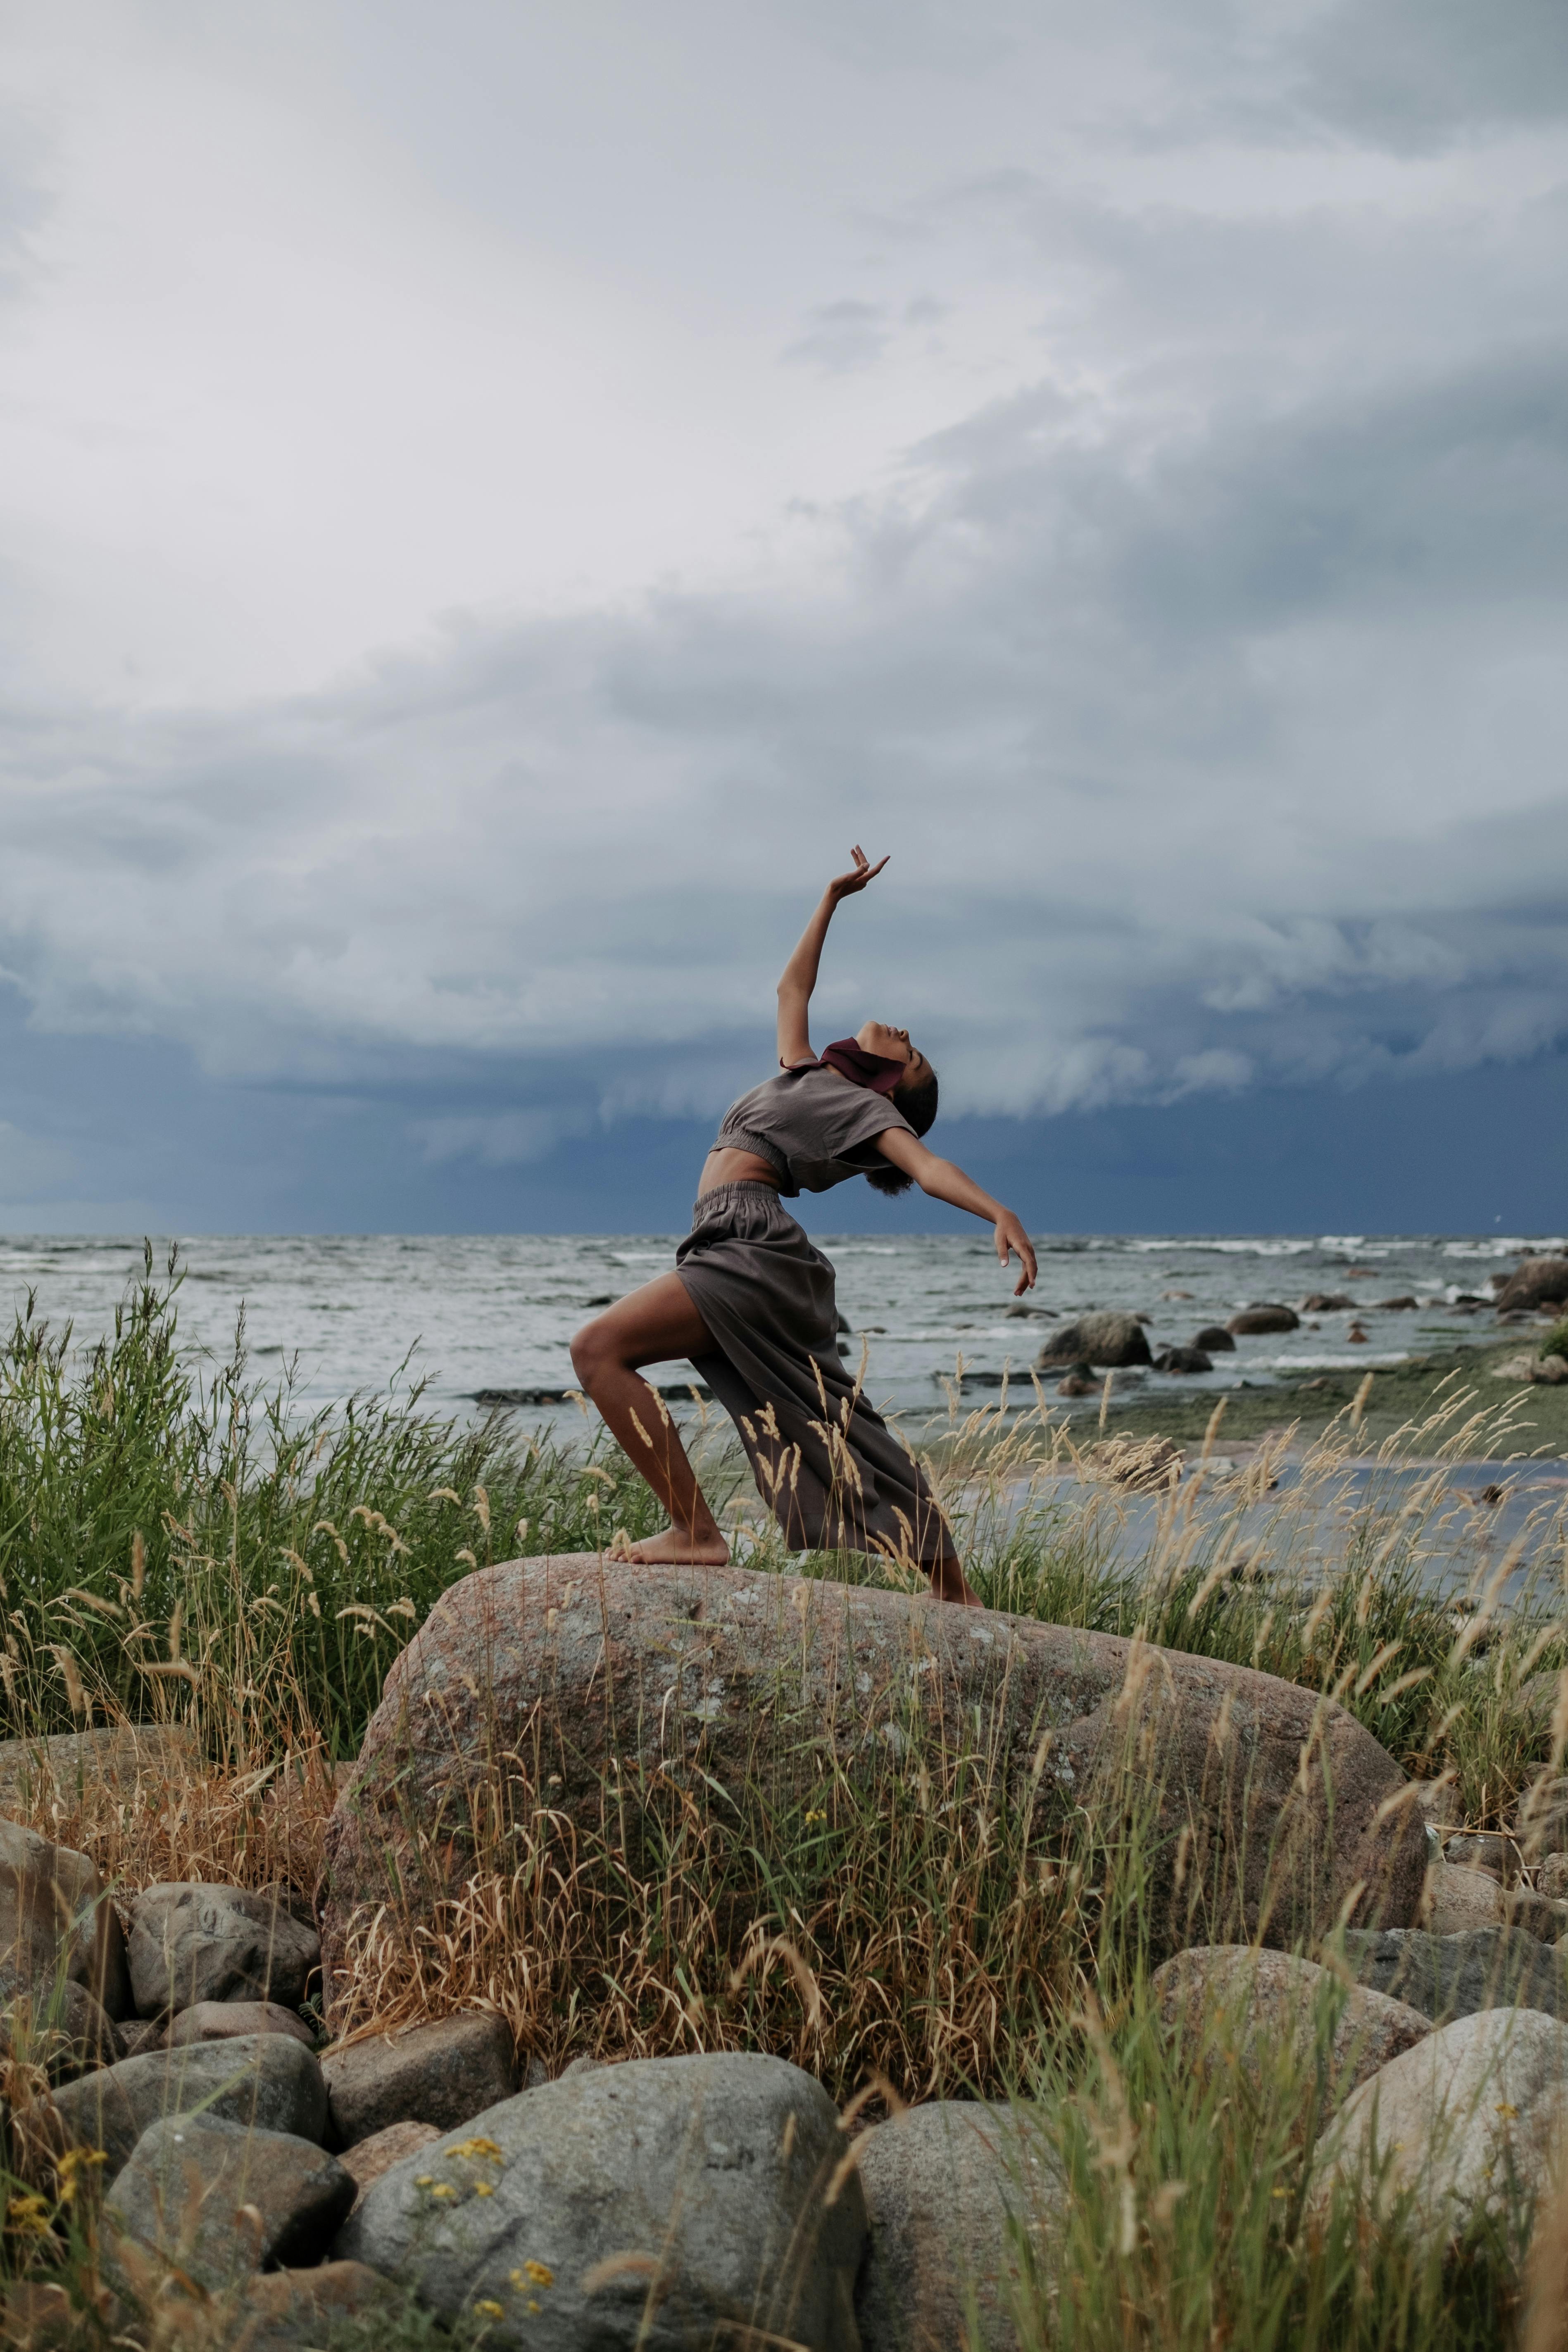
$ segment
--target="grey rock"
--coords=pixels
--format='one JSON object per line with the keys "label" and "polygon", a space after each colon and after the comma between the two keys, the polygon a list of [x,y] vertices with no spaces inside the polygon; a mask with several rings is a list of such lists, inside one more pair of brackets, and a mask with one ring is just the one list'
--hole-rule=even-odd
{"label": "grey rock", "polygon": [[1330,2082],[1340,2093],[1352,2088],[1432,2031],[1431,2021],[1421,2011],[1363,1985],[1346,1986],[1333,1972],[1294,1956],[1247,1947],[1196,1948],[1173,1958],[1155,1972],[1151,1984],[1164,2024],[1183,2035],[1194,2063],[1203,2064],[1210,2052],[1233,2061],[1259,2087],[1269,2082],[1280,2047],[1294,2042],[1303,2062],[1322,2050]]}
{"label": "grey rock", "polygon": [[597,2068],[502,2102],[424,2155],[406,2159],[379,2179],[340,2232],[333,2252],[403,2279],[444,2319],[491,2300],[502,2308],[488,2341],[544,2352],[626,2351],[675,2352],[735,2331],[759,2343],[786,2341],[820,2352],[854,2352],[853,2291],[866,2234],[864,2198],[854,2168],[839,2170],[845,2147],[834,2105],[818,2083],[780,2059],[725,2054],[636,2062]]}
{"label": "grey rock", "polygon": [[1568,1301],[1568,1256],[1547,1256],[1524,1259],[1496,1297],[1495,1304],[1500,1314]]}
{"label": "grey rock", "polygon": [[1154,1358],[1154,1369],[1162,1372],[1176,1374],[1198,1374],[1213,1370],[1212,1359],[1205,1350],[1194,1346],[1168,1348]]}
{"label": "grey rock", "polygon": [[113,2228],[216,2292],[249,2272],[279,2263],[304,2263],[321,2256],[353,2205],[356,2186],[346,2169],[311,2140],[205,2116],[167,2116],[145,2130],[108,2192],[105,2208]]}
{"label": "grey rock", "polygon": [[[1308,1295],[1299,1302],[1299,1312],[1304,1316],[1356,1309],[1358,1303],[1350,1294],[1314,1292]],[[1406,1301],[1390,1302],[1400,1306],[1415,1304],[1413,1299]]]}
{"label": "grey rock", "polygon": [[231,1886],[198,1884],[164,1884],[145,1888],[132,1902],[128,1958],[137,2010],[143,2015],[181,2011],[204,2001],[270,2000],[297,2008],[320,1961],[320,1943],[314,1930],[293,1919],[281,1899]]}
{"label": "grey rock", "polygon": [[1421,1914],[1422,1924],[1435,1936],[1445,1937],[1500,1922],[1504,1918],[1503,1892],[1500,1880],[1482,1871],[1452,1865],[1445,1860],[1431,1866],[1427,1873]]}
{"label": "grey rock", "polygon": [[1449,1837],[1444,1844],[1444,1860],[1450,1865],[1489,1874],[1501,1885],[1510,1885],[1518,1876],[1518,1854],[1512,1840],[1498,1832],[1462,1832]]}
{"label": "grey rock", "polygon": [[37,1996],[25,1993],[13,1996],[0,2015],[0,2053],[44,2068],[53,2081],[68,2079],[89,2068],[113,2063],[121,2057],[120,2030],[84,1985],[66,1978]]}
{"label": "grey rock", "polygon": [[512,2095],[518,2084],[511,2032],[500,2016],[487,2012],[461,2014],[387,2034],[379,2034],[322,2053],[321,2066],[328,2091],[331,2134],[337,2147],[349,2147],[392,2125],[412,2120],[433,2126],[439,2131],[453,2129]]}
{"label": "grey rock", "polygon": [[1257,1336],[1293,1331],[1299,1328],[1300,1318],[1294,1310],[1283,1304],[1268,1303],[1248,1307],[1231,1318],[1226,1328],[1231,1336]]}
{"label": "grey rock", "polygon": [[[384,1904],[400,1937],[433,1921],[471,1869],[468,1827],[480,1810],[500,1836],[536,1815],[530,1726],[550,1725],[551,1811],[586,1851],[602,1836],[605,1787],[616,1779],[617,1819],[634,1859],[664,1836],[658,1804],[675,1780],[699,1826],[732,1838],[739,1818],[761,1852],[826,1763],[875,1804],[891,1778],[908,1779],[910,1747],[930,1741],[937,1762],[957,1723],[1021,1802],[1031,1790],[1043,1839],[1066,1807],[1121,1801],[1130,1740],[1147,1738],[1161,1759],[1147,1915],[1157,1959],[1185,1944],[1264,1937],[1271,1943],[1326,1933],[1348,1898],[1357,1920],[1413,1923],[1426,1866],[1426,1830],[1397,1766],[1348,1712],[1300,1685],[1238,1665],[985,1610],[937,1610],[908,1594],[742,1570],[623,1565],[588,1554],[530,1559],[486,1568],[450,1586],[391,1668],[352,1784],[341,1793],[329,1828],[322,1945],[329,1990],[347,1969],[356,1925]],[[1177,1885],[1175,1862],[1184,1830],[1208,1859]],[[1035,1764],[1048,1727],[1050,1772]]]}
{"label": "grey rock", "polygon": [[1195,1348],[1212,1354],[1236,1351],[1235,1338],[1225,1327],[1215,1325],[1199,1329],[1191,1344]]}
{"label": "grey rock", "polygon": [[1526,1860],[1533,1862],[1555,1853],[1568,1853],[1568,1777],[1542,1778],[1527,1790],[1520,1804],[1518,1822],[1521,1846]]}
{"label": "grey rock", "polygon": [[395,2123],[360,2141],[342,2154],[342,2163],[356,2183],[356,2207],[373,2183],[397,2164],[437,2142],[443,2136],[436,2127],[419,2121]]}
{"label": "grey rock", "polygon": [[1021,2340],[1015,2318],[1021,2293],[1026,2302],[1027,2249],[1043,2245],[1064,2207],[1062,2169],[1043,2129],[1026,2105],[940,2102],[916,2107],[864,2135],[854,2148],[866,2204],[870,2241],[857,2288],[856,2313],[863,2352],[952,2352],[962,2345],[978,2352],[1010,2352]]}
{"label": "grey rock", "polygon": [[1568,1854],[1555,1853],[1547,1856],[1542,1864],[1540,1873],[1540,1891],[1550,1899],[1559,1901],[1568,1898]]}
{"label": "grey rock", "polygon": [[1420,1929],[1347,1932],[1344,1938],[1345,1958],[1358,1980],[1403,2001],[1439,2022],[1492,2009],[1520,2004],[1554,2016],[1568,2017],[1568,1971],[1553,1946],[1542,1944],[1520,1927],[1503,1925],[1479,1928],[1444,1937]]}
{"label": "grey rock", "polygon": [[1408,2195],[1413,2216],[1431,2237],[1450,2245],[1482,2211],[1501,2212],[1516,2191],[1530,2199],[1548,2187],[1559,2142],[1564,2089],[1568,2083],[1568,2032],[1557,2018],[1522,2008],[1502,2008],[1457,2019],[1395,2059],[1355,2091],[1320,2140],[1314,2158],[1309,2204],[1321,2212],[1337,2179],[1358,2183],[1373,2203],[1386,2208]]}
{"label": "grey rock", "polygon": [[175,2016],[166,2032],[165,2045],[172,2050],[194,2043],[238,2039],[253,2034],[285,2033],[311,2049],[316,2038],[311,2027],[292,2010],[270,2001],[210,2000],[196,2003]]}
{"label": "grey rock", "polygon": [[0,1741],[0,1809],[24,1811],[58,1798],[73,1806],[92,1806],[105,1797],[119,1801],[153,1798],[170,1783],[182,1781],[200,1762],[201,1748],[198,1734],[188,1727],[119,1725],[77,1732]]}
{"label": "grey rock", "polygon": [[[342,2342],[341,2327],[354,2321],[393,2323],[406,2310],[406,2296],[363,2264],[329,2261],[310,2269],[273,2271],[252,2278],[240,2289],[228,2341],[247,2352],[314,2352],[327,2342]],[[359,2345],[366,2339],[358,2330],[351,2339]]]}
{"label": "grey rock", "polygon": [[315,2055],[288,2036],[269,2034],[134,2056],[55,2090],[54,2103],[66,2145],[100,2147],[106,2153],[105,2181],[114,2179],[145,2130],[164,2116],[197,2110],[224,2120],[321,2142],[326,2133],[328,2095]]}
{"label": "grey rock", "polygon": [[117,2027],[119,2044],[118,2057],[121,2059],[141,2055],[164,2048],[167,2038],[167,2029],[164,2021],[158,2019],[144,2020],[132,2019],[121,2022]]}
{"label": "grey rock", "polygon": [[104,1880],[89,1856],[39,1836],[15,1821],[0,1818],[0,2000],[24,1993],[37,2006],[63,1980],[83,1985],[110,2019],[125,2015],[131,2006],[123,1936]]}
{"label": "grey rock", "polygon": [[1511,1924],[1544,1943],[1554,1944],[1561,1940],[1568,1922],[1568,1906],[1536,1889],[1520,1886],[1508,1891],[1503,1897],[1505,1917]]}
{"label": "grey rock", "polygon": [[1063,1325],[1047,1339],[1037,1360],[1037,1369],[1070,1365],[1081,1360],[1101,1369],[1151,1364],[1152,1355],[1142,1322],[1135,1315],[1112,1310],[1085,1315]]}

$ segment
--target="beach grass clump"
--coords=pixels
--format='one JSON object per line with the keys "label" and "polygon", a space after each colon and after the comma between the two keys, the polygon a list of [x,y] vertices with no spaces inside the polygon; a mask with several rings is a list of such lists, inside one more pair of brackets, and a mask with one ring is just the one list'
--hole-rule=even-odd
{"label": "beach grass clump", "polygon": [[1198,2031],[1177,2035],[1162,2021],[1144,1984],[1114,2020],[1089,2005],[1044,2056],[1028,2086],[1058,2150],[1062,2189],[1052,2228],[1033,2233],[1052,2258],[1023,2263],[1012,2306],[1020,2343],[1043,2352],[1207,2352],[1211,2346],[1246,2345],[1250,2352],[1495,2351],[1515,2340],[1532,2218],[1528,2199],[1516,2197],[1472,2218],[1451,2241],[1426,2226],[1410,2190],[1391,2196],[1383,2174],[1336,2184],[1329,2197],[1314,2194],[1313,2138],[1348,2085],[1331,2061],[1332,2027],[1344,1990],[1327,1976],[1301,2034],[1259,2040],[1237,2000],[1210,2006]]}
{"label": "beach grass clump", "polygon": [[635,1537],[659,1523],[651,1496],[598,1435],[578,1447],[521,1436],[500,1415],[468,1425],[426,1412],[417,1381],[308,1414],[296,1410],[288,1379],[269,1389],[248,1375],[242,1323],[227,1362],[200,1360],[177,1342],[178,1265],[155,1277],[150,1250],[144,1277],[117,1310],[112,1334],[80,1356],[26,1304],[0,1353],[0,1601],[7,1621],[0,1677],[14,1731],[66,1731],[89,1719],[158,1720],[200,1712],[204,1737],[236,1759],[320,1739],[336,1755],[355,1754],[389,1664],[445,1588],[470,1569],[524,1550],[595,1549],[621,1524]]}
{"label": "beach grass clump", "polygon": [[1538,1355],[1542,1360],[1554,1355],[1568,1359],[1568,1318],[1560,1321],[1546,1332],[1539,1346]]}

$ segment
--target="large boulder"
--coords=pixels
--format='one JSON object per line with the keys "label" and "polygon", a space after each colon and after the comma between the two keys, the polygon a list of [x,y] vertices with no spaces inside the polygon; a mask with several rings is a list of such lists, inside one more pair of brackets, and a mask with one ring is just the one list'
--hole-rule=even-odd
{"label": "large boulder", "polygon": [[1568,1302],[1568,1256],[1555,1255],[1524,1259],[1499,1293],[1494,1303],[1500,1314]]}
{"label": "large boulder", "polygon": [[376,2180],[340,2232],[333,2252],[414,2284],[422,2302],[445,2320],[477,2312],[492,2322],[487,2342],[542,2352],[707,2343],[720,2337],[848,2352],[857,2345],[852,2297],[866,2236],[865,2202],[829,2097],[813,2079],[779,2058],[727,2054],[643,2061],[587,2070],[500,2103],[437,2146],[405,2159]]}
{"label": "large boulder", "polygon": [[1348,1932],[1344,1939],[1346,1960],[1358,1980],[1416,2009],[1438,2022],[1492,2009],[1518,2005],[1568,2020],[1568,1969],[1554,1946],[1540,1942],[1518,1927],[1499,1925],[1445,1935],[1416,1929]]}
{"label": "large boulder", "polygon": [[1249,1307],[1231,1318],[1226,1328],[1231,1336],[1258,1336],[1291,1332],[1299,1328],[1300,1318],[1295,1310],[1282,1304],[1268,1303]]}
{"label": "large boulder", "polygon": [[320,2066],[312,2053],[287,2035],[268,2034],[239,2041],[195,2043],[176,2051],[151,2053],[127,2059],[55,2090],[53,2100],[60,2144],[104,2151],[104,2182],[111,2180],[129,2159],[143,2132],[165,2116],[201,2114],[243,2126],[321,2142],[327,2125],[327,2095]]}
{"label": "large boulder", "polygon": [[1413,2007],[1360,1985],[1346,1985],[1336,1973],[1293,1955],[1250,1947],[1194,1948],[1174,1957],[1153,1974],[1152,1988],[1163,2024],[1183,2038],[1194,2063],[1233,2064],[1259,2089],[1269,2084],[1280,2049],[1292,2045],[1299,2063],[1309,2066],[1321,2049],[1330,2086],[1342,2092],[1355,2086],[1432,2031],[1430,2019]]}
{"label": "large boulder", "polygon": [[973,1755],[998,1806],[1026,1809],[1042,1837],[1079,1805],[1133,1803],[1151,1818],[1150,1932],[1156,1950],[1242,1937],[1285,1943],[1326,1930],[1347,1904],[1355,1918],[1405,1924],[1415,1918],[1425,1869],[1426,1829],[1399,1768],[1347,1711],[1297,1685],[1240,1666],[983,1610],[946,1608],[899,1592],[738,1569],[618,1564],[584,1553],[512,1561],[477,1571],[448,1590],[391,1670],[352,1781],[329,1823],[323,1944],[329,1998],[340,1987],[355,1927],[390,1903],[409,1933],[458,1892],[472,1868],[474,1822],[500,1841],[513,1823],[533,1834],[543,1804],[568,1851],[588,1855],[623,1839],[630,1864],[655,1865],[668,1805],[685,1808],[688,1842],[710,1820],[726,1843],[784,1836],[810,1791],[842,1772],[871,1799],[925,1760],[942,1775]]}
{"label": "large boulder", "polygon": [[458,2015],[422,2025],[372,2035],[321,2054],[332,2137],[336,2146],[344,2149],[394,2125],[416,2122],[434,2126],[437,2132],[455,2128],[512,2095],[518,2084],[512,2033],[500,2015],[484,2012]]}
{"label": "large boulder", "polygon": [[1236,1351],[1236,1343],[1231,1332],[1223,1326],[1210,1325],[1200,1329],[1194,1336],[1192,1345],[1194,1349],[1212,1354]]}
{"label": "large boulder", "polygon": [[1548,2184],[1560,2142],[1563,2101],[1568,2086],[1568,2033],[1557,2019],[1523,2008],[1485,2011],[1454,2021],[1404,2053],[1357,2089],[1321,2138],[1314,2158],[1310,2200],[1321,2211],[1337,2180],[1358,2186],[1385,2209],[1408,2194],[1414,2220],[1442,2242],[1454,2242],[1479,2212],[1505,2213],[1511,2197],[1536,2197]]}
{"label": "large boulder", "polygon": [[1151,1364],[1152,1355],[1142,1321],[1131,1313],[1106,1311],[1088,1314],[1062,1325],[1047,1339],[1036,1361],[1040,1370],[1082,1361],[1103,1369]]}
{"label": "large boulder", "polygon": [[128,1960],[137,2011],[146,2017],[213,2000],[271,2001],[297,2008],[320,1961],[320,1942],[314,1929],[296,1921],[278,1896],[225,1885],[175,1883],[149,1885],[132,1902]]}
{"label": "large boulder", "polygon": [[870,2241],[857,2292],[856,2314],[864,2352],[1012,2352],[1021,2338],[1015,2322],[1019,2300],[1029,2305],[1029,2254],[1062,2216],[1066,2192],[1062,2168],[1044,2130],[1026,2106],[943,2101],[917,2106],[858,2140],[854,2152],[866,2202]]}
{"label": "large boulder", "polygon": [[27,1995],[36,2011],[60,1983],[70,1982],[83,1987],[110,2019],[125,2016],[132,2006],[124,1943],[118,1917],[100,1874],[89,1857],[68,1847],[56,1845],[10,1819],[0,1819],[0,2002]]}
{"label": "large boulder", "polygon": [[356,2184],[346,2169],[311,2140],[204,2115],[163,2116],[144,2132],[110,2189],[105,2204],[110,2229],[216,2292],[251,2272],[279,2264],[301,2264],[321,2257],[353,2203]]}

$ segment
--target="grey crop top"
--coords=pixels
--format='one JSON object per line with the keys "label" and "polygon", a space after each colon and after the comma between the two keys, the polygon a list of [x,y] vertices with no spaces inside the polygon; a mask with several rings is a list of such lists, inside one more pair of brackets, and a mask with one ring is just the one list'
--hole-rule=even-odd
{"label": "grey crop top", "polygon": [[807,1063],[787,1070],[740,1097],[725,1114],[713,1148],[743,1149],[767,1160],[779,1175],[781,1194],[791,1198],[802,1192],[818,1192],[888,1163],[875,1147],[877,1137],[894,1128],[913,1135],[914,1129],[889,1099],[852,1082],[824,1064]]}

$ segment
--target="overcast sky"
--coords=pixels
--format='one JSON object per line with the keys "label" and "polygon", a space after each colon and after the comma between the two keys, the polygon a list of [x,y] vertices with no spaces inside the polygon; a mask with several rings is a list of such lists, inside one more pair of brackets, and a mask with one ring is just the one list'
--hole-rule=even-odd
{"label": "overcast sky", "polygon": [[[910,1024],[942,1070],[947,1143],[1040,1225],[1562,1228],[1568,1129],[1568,32],[1560,0],[17,0],[5,12],[0,182],[0,1225],[16,1230],[670,1226],[716,1111],[771,1065],[772,983],[816,892],[855,839],[893,861],[833,936],[818,1024],[823,1040],[873,1013]],[[884,1213],[863,1186],[827,1222]]]}

